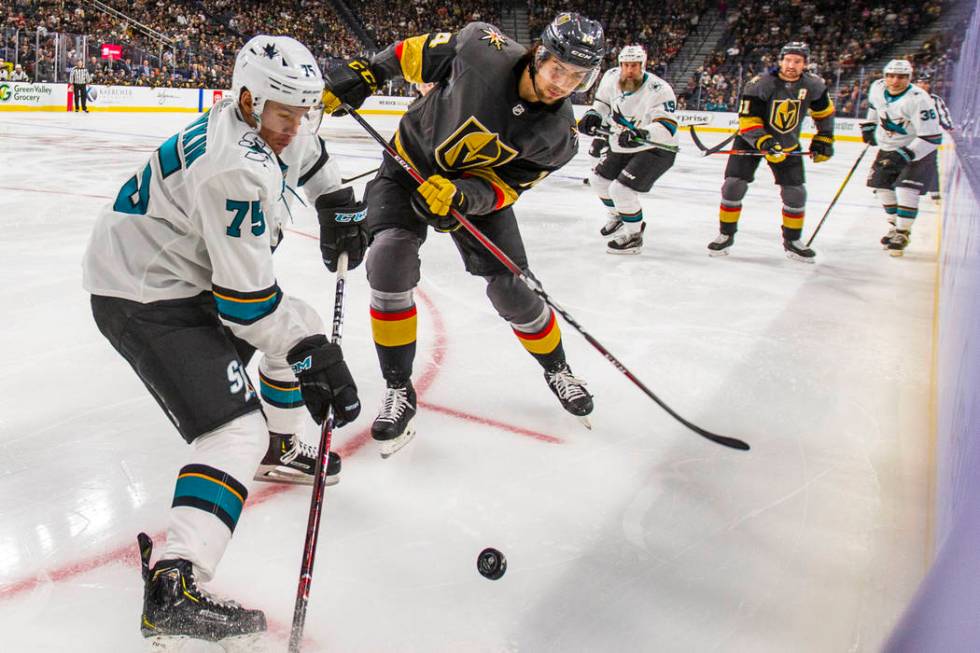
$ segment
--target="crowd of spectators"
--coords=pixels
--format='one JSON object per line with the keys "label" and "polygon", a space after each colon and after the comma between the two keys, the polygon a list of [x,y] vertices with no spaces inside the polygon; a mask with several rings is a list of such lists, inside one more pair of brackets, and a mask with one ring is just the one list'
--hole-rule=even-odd
{"label": "crowd of spectators", "polygon": [[[180,0],[102,0],[132,20],[115,17],[74,0],[1,0],[0,56],[12,61],[14,52],[24,74],[33,81],[64,81],[67,69],[82,59],[100,84],[229,88],[235,54],[247,38],[258,32],[291,35],[310,47],[323,68],[410,35],[434,31],[453,31],[476,19],[500,24],[501,0],[474,0],[463,4],[442,0],[344,0],[372,43],[362,43],[329,3],[321,0]],[[643,44],[649,53],[648,68],[661,75],[696,28],[709,3],[715,3],[728,30],[721,46],[686,80],[677,85],[678,107],[723,111],[735,110],[742,83],[776,63],[780,46],[790,40],[805,40],[811,47],[810,70],[826,78],[841,115],[857,115],[866,109],[865,89],[881,72],[862,70],[867,63],[939,15],[944,0],[925,0],[918,5],[871,0],[791,0],[781,3],[746,0],[664,0],[657,4],[611,0],[527,0],[530,36],[535,39],[558,12],[577,11],[603,22],[609,47],[606,66],[614,66],[620,48],[628,44]],[[954,35],[942,34],[926,42],[920,53],[909,54],[918,70],[933,74],[933,91],[944,93],[943,78],[960,43]],[[123,59],[110,62],[100,58],[98,47],[105,42],[123,45]],[[135,21],[158,34],[156,38],[145,33]],[[55,48],[55,35],[63,35]]]}
{"label": "crowd of spectators", "polygon": [[470,0],[464,3],[450,2],[443,0],[409,0],[401,2],[391,2],[384,0],[345,0],[360,20],[367,34],[378,48],[383,48],[399,39],[409,36],[438,31],[456,31],[469,22],[480,21],[498,24],[500,16],[499,0]]}
{"label": "crowd of spectators", "polygon": [[780,47],[788,41],[806,41],[811,49],[809,71],[821,75],[837,93],[837,104],[843,115],[851,115],[866,108],[865,90],[877,74],[866,66],[896,43],[900,42],[939,16],[943,7],[943,0],[925,0],[921,3],[894,3],[880,0],[792,0],[788,3],[756,2],[748,0],[721,0],[718,6],[728,25],[726,36],[719,47],[686,83],[682,105],[696,104],[709,110],[734,110],[741,83],[776,65]]}

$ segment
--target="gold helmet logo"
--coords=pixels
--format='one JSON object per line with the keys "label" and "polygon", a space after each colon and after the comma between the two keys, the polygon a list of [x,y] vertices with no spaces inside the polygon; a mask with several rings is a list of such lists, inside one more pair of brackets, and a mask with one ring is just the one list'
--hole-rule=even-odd
{"label": "gold helmet logo", "polygon": [[773,102],[770,115],[770,126],[775,130],[781,133],[790,133],[797,127],[800,121],[801,105],[801,100],[786,99],[779,101]]}
{"label": "gold helmet logo", "polygon": [[491,132],[475,118],[471,116],[435,149],[435,157],[438,164],[444,171],[457,171],[477,168],[502,166],[518,155],[516,150],[500,142],[497,134]]}

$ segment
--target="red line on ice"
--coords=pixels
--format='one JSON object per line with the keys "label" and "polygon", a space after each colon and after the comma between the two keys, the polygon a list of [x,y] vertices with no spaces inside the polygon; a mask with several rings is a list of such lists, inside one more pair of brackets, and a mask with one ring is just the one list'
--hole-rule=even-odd
{"label": "red line on ice", "polygon": [[[431,357],[415,384],[420,406],[459,419],[489,426],[519,435],[530,437],[545,442],[559,444],[564,442],[559,438],[529,429],[426,402],[421,399],[435,380],[444,361],[447,344],[446,330],[441,314],[432,301],[423,291],[417,289],[416,294],[433,323],[434,340]],[[61,582],[109,564],[120,563],[135,567],[139,565],[139,553],[136,544],[115,548],[100,555],[58,567],[50,571],[42,571],[33,577],[20,580],[0,589],[0,602],[32,590],[44,582]],[[253,507],[296,488],[290,485],[268,485],[252,492],[248,499],[248,506]],[[344,458],[355,454],[370,441],[370,428],[365,427],[335,449]],[[163,543],[166,533],[162,531],[150,536],[157,543]],[[318,241],[316,236],[291,228],[286,228],[292,232]]]}

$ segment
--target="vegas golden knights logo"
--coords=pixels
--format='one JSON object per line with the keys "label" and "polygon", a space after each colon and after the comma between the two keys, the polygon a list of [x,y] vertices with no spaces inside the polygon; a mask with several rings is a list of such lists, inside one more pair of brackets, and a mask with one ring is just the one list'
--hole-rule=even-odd
{"label": "vegas golden knights logo", "polygon": [[506,164],[519,154],[516,150],[500,142],[497,134],[491,132],[472,115],[435,149],[435,158],[440,167],[445,171],[500,166]]}
{"label": "vegas golden knights logo", "polygon": [[776,101],[772,103],[770,117],[770,126],[775,130],[781,133],[789,133],[795,129],[800,122],[801,104],[800,100],[785,99],[785,100]]}

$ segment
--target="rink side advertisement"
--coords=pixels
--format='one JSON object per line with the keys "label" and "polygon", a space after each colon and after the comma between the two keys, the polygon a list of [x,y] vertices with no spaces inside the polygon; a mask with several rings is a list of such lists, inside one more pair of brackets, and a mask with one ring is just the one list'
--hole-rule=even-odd
{"label": "rink side advertisement", "polygon": [[[203,112],[230,92],[221,90],[90,85],[86,91],[89,111],[138,112]],[[0,83],[0,111],[72,111],[72,95],[70,84]],[[735,132],[738,122],[737,114],[728,112],[677,111],[681,126],[696,125],[699,132],[724,134]],[[361,110],[365,115],[403,115],[415,98],[409,97],[374,96],[367,99]],[[860,141],[859,120],[837,118],[834,134],[838,140]],[[803,122],[803,137],[811,137],[814,131],[813,121],[808,117]],[[577,117],[589,108],[578,104],[574,109]]]}

